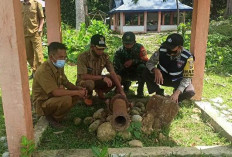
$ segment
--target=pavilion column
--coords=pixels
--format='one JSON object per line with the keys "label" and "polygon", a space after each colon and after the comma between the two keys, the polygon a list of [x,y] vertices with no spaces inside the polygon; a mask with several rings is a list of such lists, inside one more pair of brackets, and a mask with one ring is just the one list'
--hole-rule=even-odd
{"label": "pavilion column", "polygon": [[120,12],[120,34],[123,34],[123,26],[125,22],[125,17],[123,12]]}
{"label": "pavilion column", "polygon": [[193,84],[195,88],[196,94],[194,97],[195,100],[200,100],[202,96],[203,87],[204,71],[205,66],[206,50],[207,46],[208,30],[209,25],[210,5],[210,0],[194,0],[194,6],[192,18],[192,22],[191,39],[191,52],[194,54],[195,58],[195,65],[194,63],[195,68],[195,72],[193,80]]}
{"label": "pavilion column", "polygon": [[47,32],[48,44],[52,42],[62,42],[61,24],[60,6],[60,0],[45,0],[46,8],[46,14]]}
{"label": "pavilion column", "polygon": [[31,107],[29,86],[27,64],[25,46],[25,42],[23,29],[22,14],[21,5],[19,0],[2,0],[0,7],[0,35],[1,33],[0,42],[0,81],[2,93],[2,100],[4,112],[7,138],[8,145],[8,149],[11,157],[16,157],[20,156],[21,139],[23,135],[29,139],[33,139],[33,129]]}
{"label": "pavilion column", "polygon": [[145,11],[144,14],[144,33],[147,33],[147,11]]}
{"label": "pavilion column", "polygon": [[185,23],[186,13],[187,12],[183,12],[183,23]]}
{"label": "pavilion column", "polygon": [[157,32],[160,32],[161,30],[161,12],[159,10],[158,15],[158,25]]}
{"label": "pavilion column", "polygon": [[142,14],[138,13],[138,26],[140,26],[140,15]]}
{"label": "pavilion column", "polygon": [[117,13],[113,14],[113,23],[114,29],[116,32],[116,14]]}
{"label": "pavilion column", "polygon": [[165,13],[163,13],[162,16],[162,25],[166,24],[165,23]]}
{"label": "pavilion column", "polygon": [[171,12],[170,15],[170,25],[173,25],[174,12]]}

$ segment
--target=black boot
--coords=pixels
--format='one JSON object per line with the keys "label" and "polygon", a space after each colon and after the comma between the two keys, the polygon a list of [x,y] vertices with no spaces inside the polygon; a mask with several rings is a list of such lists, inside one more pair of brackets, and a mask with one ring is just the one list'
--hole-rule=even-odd
{"label": "black boot", "polygon": [[131,87],[131,81],[123,81],[122,84],[124,88],[124,92],[126,92],[126,94],[129,90],[130,85]]}
{"label": "black boot", "polygon": [[143,81],[138,81],[138,85],[137,94],[138,97],[144,97],[144,91],[143,93],[144,89],[144,86],[145,82]]}

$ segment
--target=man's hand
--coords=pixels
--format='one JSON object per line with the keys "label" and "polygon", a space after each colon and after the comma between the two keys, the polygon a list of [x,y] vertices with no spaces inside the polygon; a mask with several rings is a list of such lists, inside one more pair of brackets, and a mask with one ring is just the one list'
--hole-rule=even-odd
{"label": "man's hand", "polygon": [[153,70],[154,75],[155,73],[155,78],[154,82],[156,82],[156,84],[161,85],[163,84],[163,78],[162,74],[159,69],[155,68]]}
{"label": "man's hand", "polygon": [[171,95],[170,99],[174,101],[176,103],[178,103],[178,98],[181,92],[178,90],[177,90]]}
{"label": "man's hand", "polygon": [[112,86],[112,82],[110,78],[106,77],[104,77],[103,81],[106,82],[108,87],[111,87]]}
{"label": "man's hand", "polygon": [[42,36],[42,29],[40,29],[38,30],[39,36],[43,37]]}
{"label": "man's hand", "polygon": [[118,92],[122,95],[126,97],[126,95],[124,91],[125,90],[121,90]]}
{"label": "man's hand", "polygon": [[82,98],[86,97],[88,93],[89,92],[85,89],[80,89],[82,90],[77,90],[77,95]]}
{"label": "man's hand", "polygon": [[124,67],[129,68],[132,64],[133,61],[131,60],[129,60],[124,63]]}

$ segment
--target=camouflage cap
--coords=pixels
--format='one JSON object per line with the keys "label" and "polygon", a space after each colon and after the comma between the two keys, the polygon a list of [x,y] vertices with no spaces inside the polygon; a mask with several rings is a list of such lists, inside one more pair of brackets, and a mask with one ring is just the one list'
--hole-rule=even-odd
{"label": "camouflage cap", "polygon": [[136,42],[135,41],[135,34],[132,32],[125,32],[122,38],[123,43],[128,44]]}

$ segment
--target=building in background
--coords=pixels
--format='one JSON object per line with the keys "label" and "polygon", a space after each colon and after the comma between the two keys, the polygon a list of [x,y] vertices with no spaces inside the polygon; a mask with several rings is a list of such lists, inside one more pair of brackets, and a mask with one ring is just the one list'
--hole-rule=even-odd
{"label": "building in background", "polygon": [[[123,0],[123,3],[118,7],[116,7],[109,12],[110,16],[110,29],[118,32],[122,34],[125,32],[129,31],[133,31],[135,33],[159,32],[164,31],[177,30],[177,11],[176,0],[168,0],[164,3],[163,0],[139,0],[137,4],[135,4],[130,0]],[[179,6],[180,18],[180,22],[185,22],[185,13],[188,11],[192,11],[192,7],[183,4],[178,1]]]}

